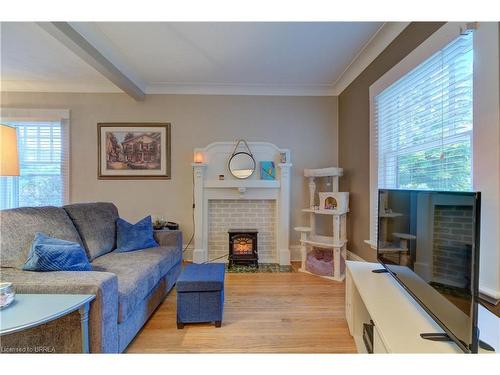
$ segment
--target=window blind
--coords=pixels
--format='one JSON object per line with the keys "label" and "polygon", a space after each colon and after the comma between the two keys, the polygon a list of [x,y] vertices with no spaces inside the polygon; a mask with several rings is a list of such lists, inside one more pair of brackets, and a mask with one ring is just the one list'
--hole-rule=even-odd
{"label": "window blind", "polygon": [[[373,97],[373,145],[377,161],[377,188],[461,191],[472,189],[472,140],[473,118],[473,34],[470,32],[457,38],[399,79]],[[371,244],[375,243],[378,207],[376,190],[372,194],[372,213]]]}
{"label": "window blind", "polygon": [[68,201],[69,160],[67,128],[64,120],[59,121],[8,121],[7,124],[17,129],[20,172],[20,177],[0,177],[0,209],[24,206],[44,206],[49,205],[60,206]]}
{"label": "window blind", "polygon": [[461,36],[376,96],[375,104],[376,135],[378,142],[378,180],[380,188],[389,188],[460,191],[472,189],[472,162],[471,158],[472,116],[473,109],[472,104],[472,68],[473,58],[472,33]]}

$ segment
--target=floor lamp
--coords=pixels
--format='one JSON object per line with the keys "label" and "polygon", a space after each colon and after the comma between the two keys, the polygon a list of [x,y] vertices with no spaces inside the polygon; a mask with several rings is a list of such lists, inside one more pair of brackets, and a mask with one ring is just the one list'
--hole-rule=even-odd
{"label": "floor lamp", "polygon": [[6,125],[0,124],[0,176],[19,176],[19,162],[17,144],[17,138],[16,129],[12,127]]}

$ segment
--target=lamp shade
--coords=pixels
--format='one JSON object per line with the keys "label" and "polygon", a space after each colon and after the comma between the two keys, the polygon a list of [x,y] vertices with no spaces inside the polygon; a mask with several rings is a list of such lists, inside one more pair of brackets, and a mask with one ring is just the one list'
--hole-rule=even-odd
{"label": "lamp shade", "polygon": [[5,125],[0,124],[0,176],[19,176],[19,164],[17,144],[17,140],[16,129],[12,127]]}

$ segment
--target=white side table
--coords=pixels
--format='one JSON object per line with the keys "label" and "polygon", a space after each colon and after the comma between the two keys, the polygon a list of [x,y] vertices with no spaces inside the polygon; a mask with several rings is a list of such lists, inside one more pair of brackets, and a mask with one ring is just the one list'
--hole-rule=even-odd
{"label": "white side table", "polygon": [[18,332],[41,325],[64,316],[78,310],[80,314],[80,318],[82,334],[82,353],[89,353],[88,319],[89,305],[91,301],[95,299],[95,295],[54,294],[17,294],[13,303],[0,311],[0,336]]}

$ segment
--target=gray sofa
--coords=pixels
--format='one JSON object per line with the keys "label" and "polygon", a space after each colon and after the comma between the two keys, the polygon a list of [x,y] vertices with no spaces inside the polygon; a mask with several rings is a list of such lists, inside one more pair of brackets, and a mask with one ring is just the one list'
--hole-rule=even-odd
{"label": "gray sofa", "polygon": [[[0,280],[14,283],[17,293],[44,293],[95,294],[96,298],[90,305],[89,322],[90,351],[96,353],[116,353],[124,350],[174,285],[181,271],[182,257],[182,233],[178,231],[155,231],[155,237],[160,246],[155,248],[119,253],[113,251],[116,247],[116,220],[118,216],[117,208],[111,203],[84,203],[68,205],[63,207],[26,207],[0,211]],[[81,243],[85,249],[94,271],[73,272],[29,272],[21,269],[27,257],[30,246],[36,232],[42,232],[54,237]]]}

